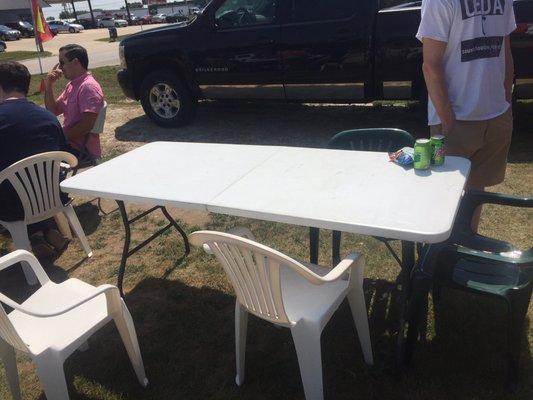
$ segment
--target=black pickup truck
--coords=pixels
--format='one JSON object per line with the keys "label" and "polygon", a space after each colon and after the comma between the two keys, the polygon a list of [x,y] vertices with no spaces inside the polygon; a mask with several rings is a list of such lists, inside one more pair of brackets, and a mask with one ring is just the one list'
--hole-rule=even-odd
{"label": "black pickup truck", "polygon": [[[166,26],[133,35],[123,40],[119,48],[122,68],[118,73],[118,80],[125,94],[132,99],[140,99],[146,114],[160,126],[180,126],[192,120],[198,99],[254,99],[320,102],[355,102],[385,99],[424,99],[427,95],[421,69],[421,43],[414,37],[420,21],[420,1],[380,10],[378,0],[213,0],[190,21]],[[533,79],[533,0],[515,0],[514,5],[519,28],[512,36],[517,80]]]}

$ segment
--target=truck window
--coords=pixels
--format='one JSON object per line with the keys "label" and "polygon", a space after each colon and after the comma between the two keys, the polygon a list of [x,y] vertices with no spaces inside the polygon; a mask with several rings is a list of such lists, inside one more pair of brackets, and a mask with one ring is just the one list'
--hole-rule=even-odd
{"label": "truck window", "polygon": [[292,0],[291,22],[308,22],[345,19],[351,17],[356,11],[357,0]]}
{"label": "truck window", "polygon": [[277,1],[273,0],[227,0],[215,11],[215,22],[218,28],[222,29],[273,23],[275,19],[277,6]]}

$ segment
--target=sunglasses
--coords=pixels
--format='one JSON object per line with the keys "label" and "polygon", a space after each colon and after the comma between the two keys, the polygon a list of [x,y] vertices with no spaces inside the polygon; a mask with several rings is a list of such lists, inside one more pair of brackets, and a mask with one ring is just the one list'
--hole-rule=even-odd
{"label": "sunglasses", "polygon": [[65,65],[68,61],[69,63],[75,60],[76,59],[78,58],[74,58],[71,60],[66,59],[68,60],[66,61],[61,60],[60,59],[59,64],[61,67]]}

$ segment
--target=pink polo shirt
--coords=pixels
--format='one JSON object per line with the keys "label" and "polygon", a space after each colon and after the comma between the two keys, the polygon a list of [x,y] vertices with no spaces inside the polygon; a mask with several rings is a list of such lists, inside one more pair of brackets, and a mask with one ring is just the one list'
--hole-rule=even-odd
{"label": "pink polo shirt", "polygon": [[[80,121],[83,113],[88,112],[98,114],[104,105],[104,97],[103,92],[99,84],[89,71],[69,82],[57,100],[60,112],[64,115],[63,129],[68,129]],[[87,138],[86,147],[93,158],[101,158],[101,148],[99,134],[89,134]],[[76,141],[69,141],[69,144],[76,149],[80,150],[84,144],[82,140]]]}

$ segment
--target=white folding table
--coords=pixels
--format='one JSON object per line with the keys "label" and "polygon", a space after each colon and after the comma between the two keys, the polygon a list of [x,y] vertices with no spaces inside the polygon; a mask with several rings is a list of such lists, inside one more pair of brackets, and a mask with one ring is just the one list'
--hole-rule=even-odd
{"label": "white folding table", "polygon": [[[436,243],[446,240],[450,235],[470,166],[470,161],[459,157],[446,157],[445,165],[419,172],[390,163],[386,153],[289,147],[199,143],[155,142],[143,146],[74,176],[61,183],[61,188],[68,193],[117,200],[127,232],[118,280],[120,291],[127,258],[146,242],[129,251],[130,224],[157,208],[161,209],[171,223],[158,233],[171,226],[176,227],[184,238],[188,252],[186,235],[170,216],[164,207],[191,208],[212,212],[334,230],[393,238],[408,242]],[[128,221],[124,201],[155,205],[155,207]]]}

